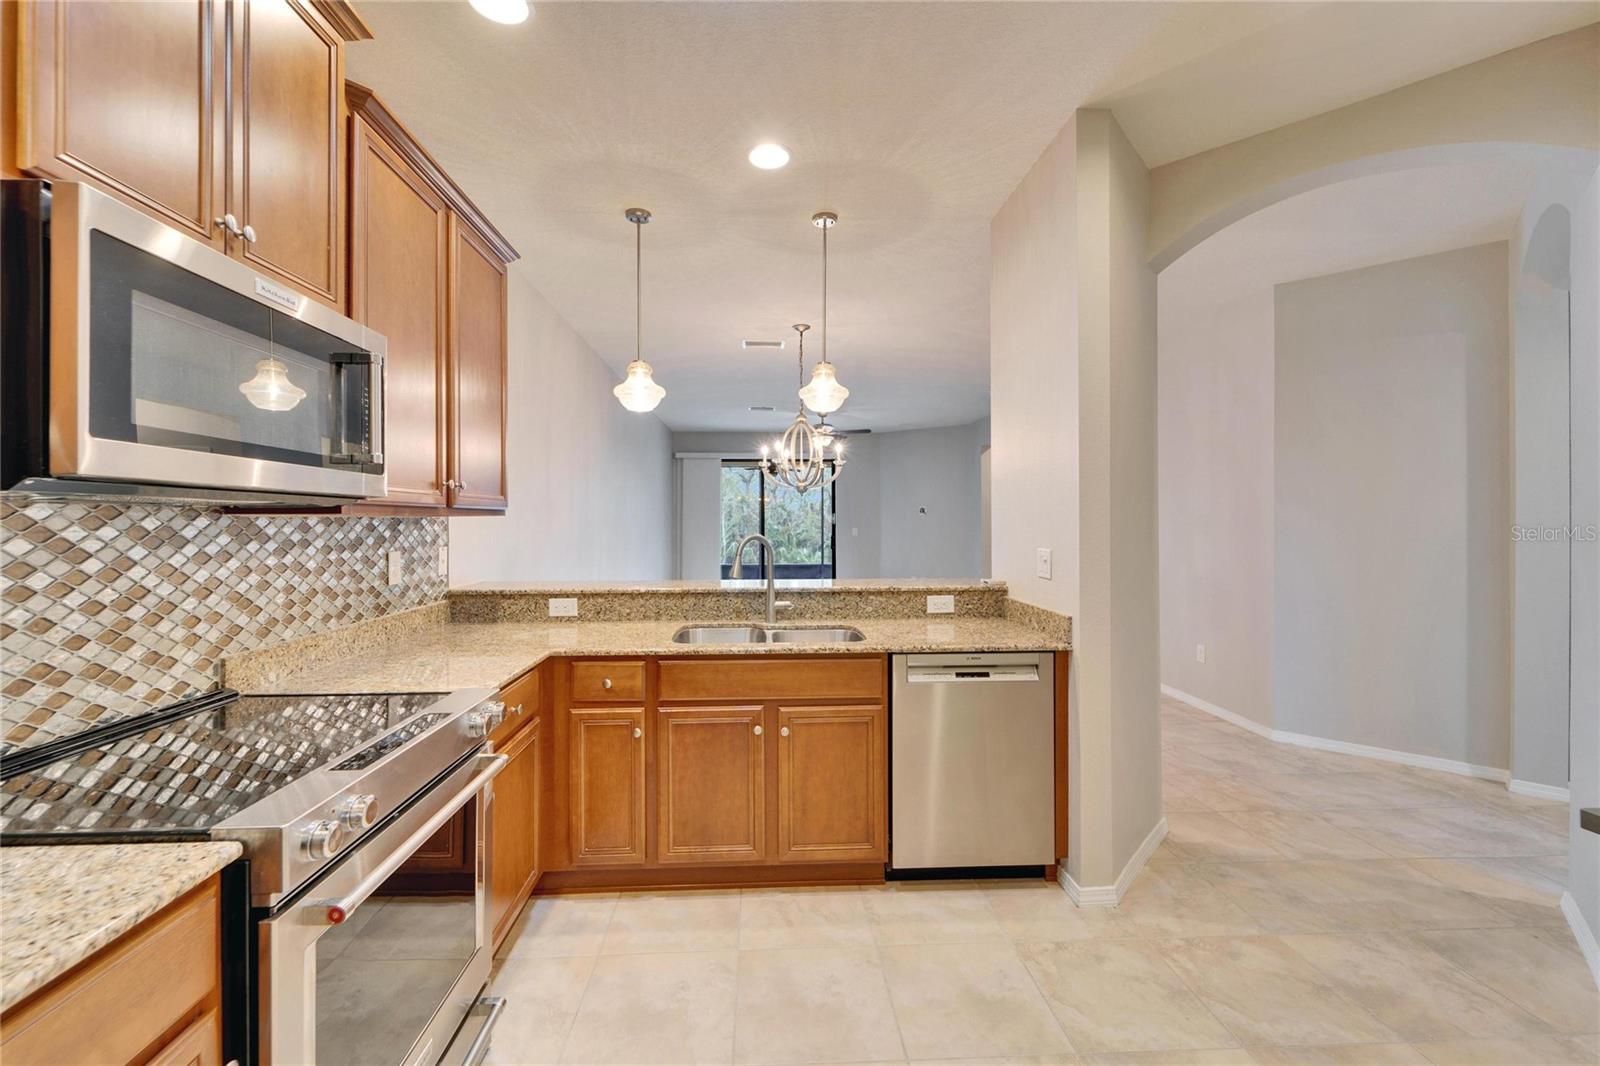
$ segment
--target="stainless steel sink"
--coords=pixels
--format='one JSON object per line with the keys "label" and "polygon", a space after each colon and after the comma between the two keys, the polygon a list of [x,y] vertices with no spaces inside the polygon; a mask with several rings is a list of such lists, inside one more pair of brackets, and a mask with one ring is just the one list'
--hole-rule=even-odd
{"label": "stainless steel sink", "polygon": [[672,638],[674,643],[699,645],[712,644],[822,644],[862,642],[866,637],[858,629],[847,627],[813,628],[801,627],[719,626],[686,626],[677,631]]}

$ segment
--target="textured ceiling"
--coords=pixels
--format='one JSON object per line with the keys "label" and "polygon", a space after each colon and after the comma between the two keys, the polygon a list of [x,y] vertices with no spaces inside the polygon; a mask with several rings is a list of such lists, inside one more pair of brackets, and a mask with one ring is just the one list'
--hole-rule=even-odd
{"label": "textured ceiling", "polygon": [[[894,429],[969,421],[987,413],[988,220],[1077,106],[1111,105],[1146,158],[1158,162],[1257,132],[1594,19],[1593,4],[755,3],[536,3],[534,18],[519,27],[496,26],[457,2],[362,2],[377,39],[349,47],[348,75],[375,88],[522,252],[521,272],[619,373],[633,352],[632,231],[621,210],[639,204],[657,215],[645,230],[645,351],[669,395],[657,412],[674,429],[761,429],[775,416],[749,413],[752,403],[790,408],[796,383],[794,352],[743,352],[740,339],[784,337],[793,321],[820,322],[820,245],[809,215],[826,207],[842,216],[831,240],[830,352],[853,395],[837,420],[845,428]],[[794,161],[782,171],[758,172],[744,160],[750,146],[769,138],[790,147]]]}

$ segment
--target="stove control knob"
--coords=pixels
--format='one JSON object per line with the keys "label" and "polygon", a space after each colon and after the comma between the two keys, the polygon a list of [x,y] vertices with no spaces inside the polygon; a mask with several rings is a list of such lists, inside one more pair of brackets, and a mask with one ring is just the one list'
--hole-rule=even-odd
{"label": "stove control knob", "polygon": [[504,704],[492,700],[466,715],[467,730],[471,737],[480,738],[488,736],[501,722],[504,716]]}
{"label": "stove control knob", "polygon": [[309,859],[322,860],[332,858],[343,844],[343,828],[338,820],[327,819],[309,823],[302,831],[300,844],[303,852]]}
{"label": "stove control knob", "polygon": [[334,815],[343,828],[355,831],[363,830],[371,826],[375,820],[376,806],[376,796],[369,794],[347,796],[335,807]]}

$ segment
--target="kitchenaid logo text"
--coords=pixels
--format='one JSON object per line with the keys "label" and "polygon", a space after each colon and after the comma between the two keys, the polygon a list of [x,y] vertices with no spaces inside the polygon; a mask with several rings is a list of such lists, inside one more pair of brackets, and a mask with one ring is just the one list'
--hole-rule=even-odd
{"label": "kitchenaid logo text", "polygon": [[1593,543],[1600,539],[1600,526],[1590,524],[1586,525],[1556,526],[1542,525],[1526,526],[1516,525],[1512,526],[1512,538],[1514,542],[1564,542]]}

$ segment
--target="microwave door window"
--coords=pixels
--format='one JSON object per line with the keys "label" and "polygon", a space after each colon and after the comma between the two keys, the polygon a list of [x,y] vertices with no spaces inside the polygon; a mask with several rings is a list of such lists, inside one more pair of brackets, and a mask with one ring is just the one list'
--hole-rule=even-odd
{"label": "microwave door window", "polygon": [[[136,442],[235,455],[258,455],[263,448],[276,452],[316,452],[325,457],[332,436],[330,364],[276,343],[273,338],[241,330],[135,289],[131,294],[131,422]],[[262,309],[264,332],[271,333],[271,311]]]}

